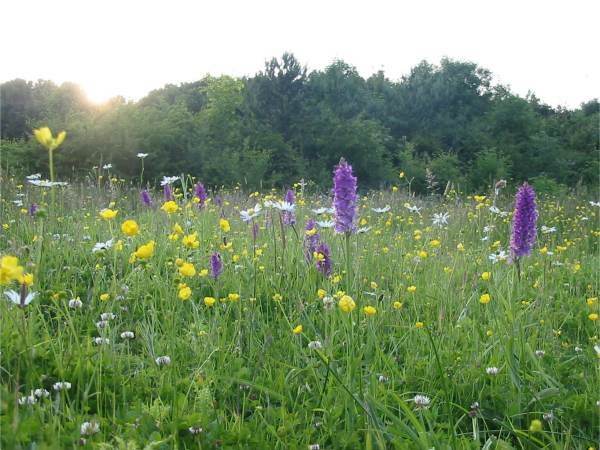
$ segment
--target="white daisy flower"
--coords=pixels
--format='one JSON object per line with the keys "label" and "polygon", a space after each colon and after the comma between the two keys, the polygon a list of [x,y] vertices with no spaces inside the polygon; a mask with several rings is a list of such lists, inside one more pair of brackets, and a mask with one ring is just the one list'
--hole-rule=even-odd
{"label": "white daisy flower", "polygon": [[171,359],[169,356],[165,355],[166,356],[161,356],[156,358],[155,361],[158,366],[163,366],[170,365],[171,363]]}
{"label": "white daisy flower", "polygon": [[163,178],[161,181],[161,186],[169,185],[180,179],[178,176],[174,176],[170,177],[166,176],[163,176]]}
{"label": "white daisy flower", "polygon": [[493,366],[491,367],[486,368],[486,373],[489,375],[494,376],[498,374],[500,370],[499,368]]}
{"label": "white daisy flower", "polygon": [[80,430],[81,435],[87,436],[95,434],[99,432],[100,430],[100,426],[98,422],[94,421],[90,422],[85,422],[81,425]]}
{"label": "white daisy flower", "polygon": [[389,205],[384,206],[386,207],[380,208],[371,208],[373,212],[380,214],[383,213],[387,212],[391,210],[391,206]]}

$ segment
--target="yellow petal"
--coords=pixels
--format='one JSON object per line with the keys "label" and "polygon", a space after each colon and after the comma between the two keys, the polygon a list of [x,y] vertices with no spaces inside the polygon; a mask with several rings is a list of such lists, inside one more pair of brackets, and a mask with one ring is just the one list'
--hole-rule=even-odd
{"label": "yellow petal", "polygon": [[34,134],[38,142],[42,145],[48,149],[49,149],[52,143],[52,135],[51,130],[47,127],[42,127],[42,128],[34,130]]}
{"label": "yellow petal", "polygon": [[54,143],[55,147],[53,148],[56,148],[60,146],[62,144],[66,137],[66,131],[61,131],[56,138]]}

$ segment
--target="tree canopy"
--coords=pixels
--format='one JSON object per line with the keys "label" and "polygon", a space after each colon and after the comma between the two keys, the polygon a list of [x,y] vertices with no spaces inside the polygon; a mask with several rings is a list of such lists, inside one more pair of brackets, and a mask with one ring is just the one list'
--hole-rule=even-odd
{"label": "tree canopy", "polygon": [[94,166],[111,163],[113,172],[124,177],[139,177],[140,163],[135,154],[147,153],[144,176],[149,182],[164,174],[191,173],[209,185],[241,185],[248,188],[288,185],[302,177],[326,188],[330,181],[330,169],[342,156],[351,161],[363,187],[376,187],[397,181],[398,171],[404,171],[417,191],[425,189],[427,172],[435,176],[442,191],[448,181],[466,191],[482,188],[500,178],[536,181],[572,186],[580,184],[599,185],[599,100],[593,99],[574,110],[546,105],[533,94],[523,98],[492,82],[491,72],[473,63],[444,59],[437,65],[423,61],[397,82],[389,79],[380,71],[364,79],[351,64],[337,60],[323,70],[309,71],[290,53],[266,62],[264,70],[249,78],[207,76],[195,82],[163,86],[136,102],[117,97],[102,105],[91,104],[77,85],[40,80],[36,82],[17,79],[0,84],[1,110],[2,164],[24,172],[45,171],[47,162],[31,137],[33,128],[48,125],[54,130],[67,130],[70,136],[55,156],[58,173],[65,177],[82,177]]}

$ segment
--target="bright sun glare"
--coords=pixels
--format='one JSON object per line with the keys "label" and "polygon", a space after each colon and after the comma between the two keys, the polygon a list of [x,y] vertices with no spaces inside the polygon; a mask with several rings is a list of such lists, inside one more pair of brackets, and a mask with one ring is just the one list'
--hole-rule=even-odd
{"label": "bright sun glare", "polygon": [[90,102],[98,104],[101,104],[106,102],[112,98],[118,95],[118,88],[110,84],[104,84],[100,79],[96,82],[82,84],[82,88]]}

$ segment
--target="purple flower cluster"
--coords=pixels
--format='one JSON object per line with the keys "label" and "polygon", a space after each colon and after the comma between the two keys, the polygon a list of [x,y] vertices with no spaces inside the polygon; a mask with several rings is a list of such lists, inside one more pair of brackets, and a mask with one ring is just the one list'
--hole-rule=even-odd
{"label": "purple flower cluster", "polygon": [[[282,218],[284,225],[294,225],[296,221],[295,213],[292,211],[283,211]],[[295,195],[294,190],[288,189],[284,198],[285,202],[291,205],[295,205]]]}
{"label": "purple flower cluster", "polygon": [[524,183],[519,189],[516,195],[512,227],[512,232],[510,245],[512,258],[516,259],[521,257],[530,255],[531,251],[536,239],[536,224],[538,215],[536,201],[536,195],[534,190],[529,184]]}
{"label": "purple flower cluster", "polygon": [[223,270],[223,266],[221,258],[219,254],[219,253],[216,252],[211,255],[210,261],[211,269],[211,275],[215,280],[219,277]]}
{"label": "purple flower cluster", "polygon": [[316,230],[316,224],[315,220],[311,219],[306,223],[305,229],[304,242],[304,253],[306,261],[310,262],[317,247],[320,241],[320,236],[318,232],[313,233],[315,234],[309,233],[313,230],[317,231]]}
{"label": "purple flower cluster", "polygon": [[335,167],[333,181],[333,204],[335,212],[335,231],[339,233],[350,233],[354,232],[356,225],[355,226],[357,207],[357,178],[353,175],[352,166],[347,163],[342,157],[339,164]]}
{"label": "purple flower cluster", "polygon": [[140,192],[140,198],[142,202],[145,206],[151,206],[152,204],[152,200],[149,192],[145,189]]}
{"label": "purple flower cluster", "polygon": [[170,185],[171,184],[165,184],[163,188],[164,198],[165,201],[170,201],[174,200],[172,189]]}
{"label": "purple flower cluster", "polygon": [[319,272],[326,276],[330,275],[332,271],[332,263],[329,246],[323,242],[320,242],[315,250],[316,255],[317,253],[316,262],[316,266]]}
{"label": "purple flower cluster", "polygon": [[31,217],[34,217],[36,214],[38,210],[38,205],[35,203],[31,203],[30,208],[29,206],[28,212]]}
{"label": "purple flower cluster", "polygon": [[204,186],[201,182],[198,182],[195,186],[194,193],[195,191],[195,195],[199,200],[198,207],[203,208],[208,197],[206,190]]}

